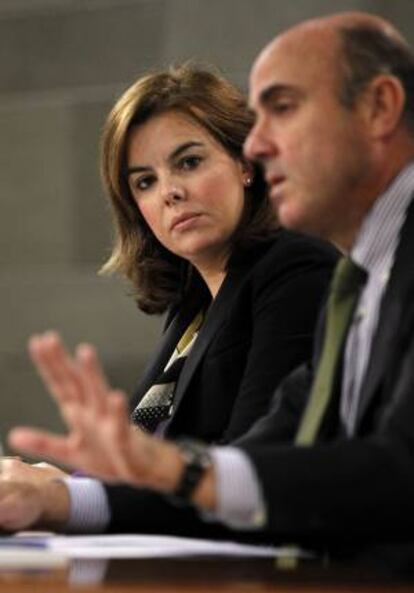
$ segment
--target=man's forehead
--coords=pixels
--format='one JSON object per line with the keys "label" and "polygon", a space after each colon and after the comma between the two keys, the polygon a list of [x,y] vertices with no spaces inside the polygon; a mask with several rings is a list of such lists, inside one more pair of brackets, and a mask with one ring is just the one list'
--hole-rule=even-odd
{"label": "man's forehead", "polygon": [[295,66],[294,60],[290,59],[284,59],[283,52],[279,52],[277,49],[260,57],[253,67],[250,78],[249,95],[249,100],[252,107],[266,101],[267,97],[275,91],[283,88],[299,86],[301,79],[300,73]]}
{"label": "man's forehead", "polygon": [[263,96],[267,93],[270,88],[277,84],[279,80],[283,77],[278,66],[278,51],[273,45],[270,47],[265,49],[259,56],[252,67],[249,84],[249,97],[251,105],[253,106],[262,100]]}
{"label": "man's forehead", "polygon": [[326,39],[322,39],[312,32],[299,32],[284,34],[276,39],[263,50],[254,63],[250,75],[250,102],[253,107],[271,87],[300,87],[306,79],[314,76],[320,79],[328,76],[331,71],[333,76],[336,69],[333,54],[334,45],[338,40],[329,34]]}

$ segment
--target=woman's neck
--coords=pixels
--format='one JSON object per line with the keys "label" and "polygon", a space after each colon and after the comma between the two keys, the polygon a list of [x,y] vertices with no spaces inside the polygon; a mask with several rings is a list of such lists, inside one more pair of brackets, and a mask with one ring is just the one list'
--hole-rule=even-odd
{"label": "woman's neck", "polygon": [[206,285],[213,299],[215,298],[227,274],[227,265],[228,257],[222,257],[213,261],[205,262],[193,262],[194,267],[196,268]]}
{"label": "woman's neck", "polygon": [[213,299],[215,298],[226,276],[226,270],[210,270],[206,272],[203,272],[199,270],[199,272],[207,286],[211,294]]}

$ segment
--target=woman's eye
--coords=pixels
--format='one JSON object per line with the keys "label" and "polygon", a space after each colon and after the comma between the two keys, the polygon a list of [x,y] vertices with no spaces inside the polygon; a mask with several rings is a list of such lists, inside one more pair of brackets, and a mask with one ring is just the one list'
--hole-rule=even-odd
{"label": "woman's eye", "polygon": [[142,176],[144,177],[139,177],[133,180],[132,182],[132,186],[133,190],[138,191],[144,191],[150,187],[152,185],[153,181],[153,177],[149,176]]}
{"label": "woman's eye", "polygon": [[183,158],[179,161],[179,168],[183,170],[192,170],[198,167],[202,159],[200,156],[192,155],[190,155]]}

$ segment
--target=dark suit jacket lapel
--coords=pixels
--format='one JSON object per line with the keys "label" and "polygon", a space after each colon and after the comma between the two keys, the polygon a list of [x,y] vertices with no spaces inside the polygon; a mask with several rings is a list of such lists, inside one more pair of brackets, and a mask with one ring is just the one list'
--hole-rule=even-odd
{"label": "dark suit jacket lapel", "polygon": [[401,328],[402,317],[404,313],[407,296],[414,284],[414,268],[413,264],[414,246],[414,200],[410,206],[407,214],[407,218],[402,230],[400,243],[397,249],[395,260],[388,286],[381,305],[378,326],[373,339],[371,353],[367,370],[361,389],[361,399],[358,412],[357,428],[369,406],[387,367],[387,362],[398,350],[399,328]]}
{"label": "dark suit jacket lapel", "polygon": [[[196,341],[185,363],[181,373],[174,398],[174,405],[176,412],[193,376],[208,347],[214,338],[228,313],[231,309],[240,285],[246,277],[246,265],[241,265],[236,268],[229,271],[216,297],[212,303],[209,309]],[[174,422],[175,413],[170,422]],[[167,429],[170,423],[164,428]]]}
{"label": "dark suit jacket lapel", "polygon": [[148,390],[156,381],[163,371],[177,343],[189,324],[200,308],[200,302],[195,300],[186,307],[183,307],[179,313],[175,315],[162,336],[159,344],[156,350],[150,359],[138,385],[130,404],[131,411],[133,410]]}

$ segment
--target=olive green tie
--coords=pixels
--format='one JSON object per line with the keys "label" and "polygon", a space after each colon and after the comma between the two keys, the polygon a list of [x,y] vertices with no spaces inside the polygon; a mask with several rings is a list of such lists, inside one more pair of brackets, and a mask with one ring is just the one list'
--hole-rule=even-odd
{"label": "olive green tie", "polygon": [[295,444],[305,446],[313,443],[320,427],[322,419],[332,393],[336,371],[347,332],[358,297],[359,291],[367,279],[367,273],[347,257],[343,257],[339,261],[334,272],[327,304],[327,321],[322,352],[307,405],[295,439]]}

